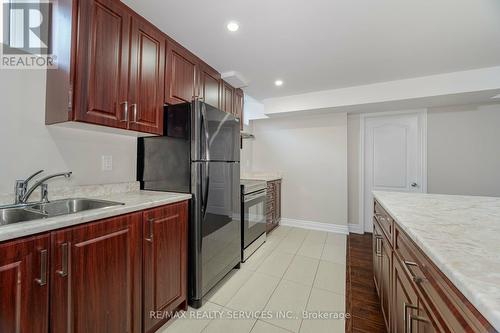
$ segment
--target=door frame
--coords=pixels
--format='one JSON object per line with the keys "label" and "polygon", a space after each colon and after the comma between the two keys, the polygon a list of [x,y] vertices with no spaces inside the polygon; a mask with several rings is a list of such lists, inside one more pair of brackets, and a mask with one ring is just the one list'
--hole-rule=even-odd
{"label": "door frame", "polygon": [[421,149],[422,175],[422,193],[427,193],[427,117],[428,109],[414,109],[412,110],[390,111],[382,112],[366,113],[360,114],[360,134],[359,141],[360,139],[359,161],[360,161],[358,170],[359,186],[359,227],[358,231],[363,234],[365,233],[365,198],[365,179],[364,175],[365,165],[365,139],[366,123],[367,119],[374,118],[392,116],[414,114],[418,116],[418,125]]}

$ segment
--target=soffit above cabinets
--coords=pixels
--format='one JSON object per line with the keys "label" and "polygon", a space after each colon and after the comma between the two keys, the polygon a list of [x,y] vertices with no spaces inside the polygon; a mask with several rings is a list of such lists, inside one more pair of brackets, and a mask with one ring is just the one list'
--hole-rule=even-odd
{"label": "soffit above cabinets", "polygon": [[[323,90],[340,88],[496,66],[500,65],[500,38],[500,2],[496,0],[471,1],[467,0],[438,0],[431,3],[423,1],[365,0],[352,1],[344,0],[327,1],[323,0],[273,0],[235,1],[229,0],[207,1],[186,0],[182,1],[136,0],[123,1],[222,73],[229,71],[237,71],[249,81],[245,92],[259,100]],[[225,26],[232,20],[239,22],[239,31],[229,32]],[[279,88],[274,85],[276,79],[284,80],[285,84]]]}

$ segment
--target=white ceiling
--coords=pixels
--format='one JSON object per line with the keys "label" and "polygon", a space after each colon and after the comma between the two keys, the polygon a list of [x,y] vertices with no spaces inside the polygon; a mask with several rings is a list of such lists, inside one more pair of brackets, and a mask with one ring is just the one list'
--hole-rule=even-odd
{"label": "white ceiling", "polygon": [[[245,92],[260,100],[267,98],[330,89],[500,65],[500,1],[494,0],[306,0],[123,0],[128,5],[147,18],[161,29],[221,72],[238,71],[250,82]],[[230,34],[225,27],[230,19],[240,23],[240,31]],[[283,87],[274,87],[274,81],[279,78],[284,80]]]}

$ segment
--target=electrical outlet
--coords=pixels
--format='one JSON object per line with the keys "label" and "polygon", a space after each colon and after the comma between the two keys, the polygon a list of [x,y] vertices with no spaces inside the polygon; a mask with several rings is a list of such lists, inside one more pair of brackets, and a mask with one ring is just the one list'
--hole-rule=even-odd
{"label": "electrical outlet", "polygon": [[112,171],[113,167],[112,155],[103,155],[102,158],[102,162],[101,167],[102,171]]}

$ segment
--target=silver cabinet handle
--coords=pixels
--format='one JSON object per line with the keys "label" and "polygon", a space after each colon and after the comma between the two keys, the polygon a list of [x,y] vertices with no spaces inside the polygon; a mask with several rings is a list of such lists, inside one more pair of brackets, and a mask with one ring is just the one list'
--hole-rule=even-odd
{"label": "silver cabinet handle", "polygon": [[125,122],[129,121],[128,120],[128,101],[125,101],[120,104],[124,106],[123,108],[124,112],[124,114],[123,112],[124,116],[123,119],[120,121]]}
{"label": "silver cabinet handle", "polygon": [[133,108],[133,121],[131,122],[137,123],[137,114],[138,112],[137,107],[137,103],[136,105],[135,103],[131,105],[131,108]]}
{"label": "silver cabinet handle", "polygon": [[40,278],[35,279],[36,282],[41,286],[45,286],[47,283],[47,277],[48,253],[47,249],[44,249],[40,251]]}
{"label": "silver cabinet handle", "polygon": [[410,310],[408,309],[418,310],[418,307],[414,305],[404,302],[403,304],[404,314],[403,322],[404,328],[404,333],[410,333],[412,330],[412,323],[410,317]]}
{"label": "silver cabinet handle", "polygon": [[382,240],[383,240],[382,236],[378,235],[376,235],[376,254],[378,257],[382,257]]}
{"label": "silver cabinet handle", "polygon": [[61,245],[61,270],[57,270],[56,273],[60,275],[62,277],[66,277],[68,274],[68,252],[69,248],[68,247],[68,243],[64,243],[62,244]]}
{"label": "silver cabinet handle", "polygon": [[427,318],[419,316],[411,315],[409,319],[409,327],[410,329],[408,333],[413,333],[413,327],[412,323],[413,321],[417,321],[427,323],[429,323],[429,320]]}
{"label": "silver cabinet handle", "polygon": [[148,228],[148,237],[145,238],[145,240],[152,243],[153,241],[153,227],[154,219],[150,218],[147,222]]}
{"label": "silver cabinet handle", "polygon": [[403,262],[408,274],[409,274],[415,283],[420,283],[426,281],[427,281],[427,279],[422,277],[420,277],[413,273],[411,269],[410,270],[410,266],[417,267],[418,269],[419,265],[417,263],[409,261],[403,260]]}

